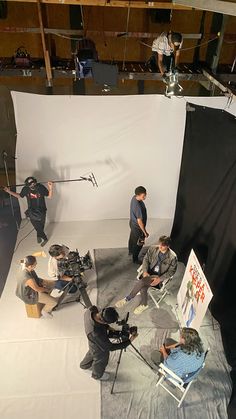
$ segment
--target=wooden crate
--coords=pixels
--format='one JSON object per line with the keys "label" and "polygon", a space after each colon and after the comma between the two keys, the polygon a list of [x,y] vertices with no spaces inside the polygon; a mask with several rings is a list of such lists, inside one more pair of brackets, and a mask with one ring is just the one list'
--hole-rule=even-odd
{"label": "wooden crate", "polygon": [[28,317],[31,318],[40,318],[41,316],[41,311],[43,307],[43,304],[37,303],[38,304],[28,305],[30,304],[25,304],[26,312]]}

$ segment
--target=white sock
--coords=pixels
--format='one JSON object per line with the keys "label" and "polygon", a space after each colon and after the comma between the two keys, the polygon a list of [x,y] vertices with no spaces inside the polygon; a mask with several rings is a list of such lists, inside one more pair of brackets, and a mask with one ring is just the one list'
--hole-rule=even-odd
{"label": "white sock", "polygon": [[51,313],[47,312],[44,310],[42,310],[41,313],[44,318],[53,318],[53,315]]}

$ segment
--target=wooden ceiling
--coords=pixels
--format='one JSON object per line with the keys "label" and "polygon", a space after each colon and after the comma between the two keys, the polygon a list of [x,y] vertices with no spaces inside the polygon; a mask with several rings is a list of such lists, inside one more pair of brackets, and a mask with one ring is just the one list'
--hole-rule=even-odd
{"label": "wooden ceiling", "polygon": [[[192,8],[185,5],[176,5],[169,1],[161,1],[163,2],[154,1],[132,0],[134,1],[120,0],[40,0],[40,3],[49,4],[53,4],[76,5],[90,6],[115,7],[135,8],[152,9],[164,9],[187,10],[191,10]],[[15,2],[34,3],[38,3],[38,0],[14,0]],[[8,0],[9,1],[14,1],[12,0]]]}

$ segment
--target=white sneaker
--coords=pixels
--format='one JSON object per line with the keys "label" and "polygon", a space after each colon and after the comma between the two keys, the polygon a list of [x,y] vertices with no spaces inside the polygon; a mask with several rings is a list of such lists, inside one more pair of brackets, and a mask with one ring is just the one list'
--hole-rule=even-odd
{"label": "white sneaker", "polygon": [[104,372],[104,373],[100,379],[98,380],[102,381],[106,381],[109,380],[110,376],[111,375],[107,372]]}
{"label": "white sneaker", "polygon": [[127,301],[124,297],[124,299],[118,301],[115,305],[115,307],[119,308],[123,306],[127,303]]}
{"label": "white sneaker", "polygon": [[41,313],[43,317],[44,318],[48,318],[52,319],[53,317],[53,315],[52,314],[47,312],[43,310],[42,309]]}
{"label": "white sneaker", "polygon": [[138,315],[140,314],[148,308],[148,305],[140,305],[134,310],[134,314]]}
{"label": "white sneaker", "polygon": [[51,291],[50,296],[51,296],[55,298],[58,298],[62,295],[64,291],[63,290],[55,289],[55,288]]}

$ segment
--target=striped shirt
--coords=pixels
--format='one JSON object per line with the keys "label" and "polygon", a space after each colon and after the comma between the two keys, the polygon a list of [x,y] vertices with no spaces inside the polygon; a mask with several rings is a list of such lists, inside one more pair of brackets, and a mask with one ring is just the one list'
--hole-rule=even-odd
{"label": "striped shirt", "polygon": [[196,352],[188,354],[181,349],[181,347],[171,349],[170,355],[165,359],[164,364],[168,368],[178,376],[186,383],[187,383],[193,379],[198,371],[202,366],[204,362],[205,355],[203,352],[199,357]]}
{"label": "striped shirt", "polygon": [[[163,32],[160,36],[153,41],[152,47],[152,51],[163,55],[170,56],[172,53],[173,55],[174,49],[169,45],[168,38],[168,34],[164,32]],[[183,41],[182,41],[179,47],[179,49],[181,49]]]}

